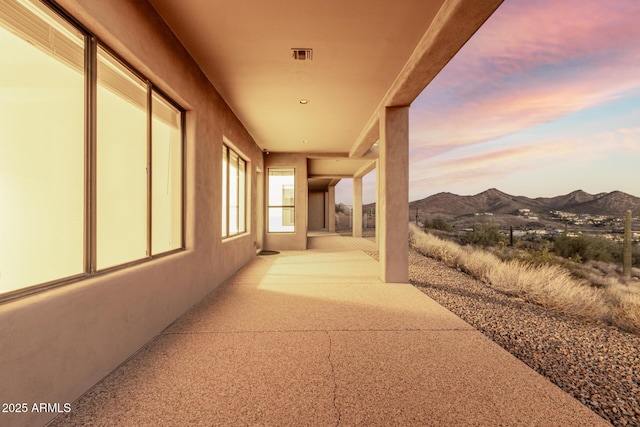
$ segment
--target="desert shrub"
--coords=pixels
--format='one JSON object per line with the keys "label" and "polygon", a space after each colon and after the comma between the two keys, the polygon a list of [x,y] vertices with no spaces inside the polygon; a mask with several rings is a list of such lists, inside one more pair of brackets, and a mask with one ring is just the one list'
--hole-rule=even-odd
{"label": "desert shrub", "polygon": [[443,217],[438,216],[432,220],[426,219],[423,221],[423,225],[424,229],[431,229],[449,232],[453,231],[453,227],[448,223],[446,221]]}
{"label": "desert shrub", "polygon": [[450,267],[457,267],[462,260],[467,256],[468,252],[465,248],[450,241],[441,239],[431,234],[417,230],[417,227],[410,225],[410,243],[413,248],[421,254],[438,260]]}
{"label": "desert shrub", "polygon": [[626,285],[614,283],[607,290],[606,297],[611,308],[610,317],[610,322],[627,331],[640,334],[640,286]]}
{"label": "desert shrub", "polygon": [[612,263],[608,263],[600,261],[590,261],[585,264],[586,267],[589,267],[600,274],[604,276],[618,276],[619,274],[618,270],[620,266]]}
{"label": "desert shrub", "polygon": [[579,262],[595,261],[612,262],[616,260],[621,250],[619,245],[611,241],[601,237],[582,235],[575,237],[563,235],[554,238],[554,252],[560,256]]}
{"label": "desert shrub", "polygon": [[335,205],[335,213],[349,214],[347,207],[343,203],[339,203]]}
{"label": "desert shrub", "polygon": [[474,249],[469,247],[468,249],[468,253],[464,259],[460,261],[458,268],[462,271],[479,280],[486,283],[490,283],[491,279],[491,273],[495,265],[502,263],[496,256],[488,252]]}
{"label": "desert shrub", "polygon": [[[448,266],[456,268],[484,282],[489,286],[505,294],[517,296],[560,313],[590,319],[608,322],[630,332],[640,333],[640,284],[622,284],[614,277],[602,278],[601,286],[593,286],[586,280],[574,277],[563,265],[537,265],[517,259],[523,253],[515,251],[510,261],[503,261],[488,251],[470,246],[462,246],[423,232],[411,224],[411,246],[421,254],[439,260]],[[539,257],[544,258],[552,255],[542,247]]]}
{"label": "desert shrub", "polygon": [[560,264],[559,259],[550,249],[549,241],[546,240],[529,244],[533,242],[520,242],[514,246],[501,245],[488,249],[503,261],[518,261],[527,264],[531,264],[536,266],[547,265]]}
{"label": "desert shrub", "polygon": [[534,266],[555,265],[559,263],[554,254],[550,250],[549,246],[542,245],[537,249],[531,249],[524,251],[524,255],[519,258],[518,260],[526,264],[530,264]]}
{"label": "desert shrub", "polygon": [[636,244],[632,247],[632,266],[634,266],[640,268],[640,245]]}
{"label": "desert shrub", "polygon": [[556,261],[548,246],[544,246],[539,249],[532,251],[531,263],[537,266],[544,265],[554,264]]}
{"label": "desert shrub", "polygon": [[559,313],[598,320],[606,320],[608,315],[602,291],[592,287],[586,282],[574,279],[567,271],[557,265],[547,266],[536,266],[524,264],[517,261],[511,261],[494,266],[490,271],[489,278],[491,287],[504,293],[519,296],[531,302],[539,304]]}
{"label": "desert shrub", "polygon": [[494,246],[501,242],[507,242],[506,236],[501,235],[498,224],[492,223],[487,223],[485,224],[479,224],[475,226],[471,232],[467,232],[462,241],[466,243],[484,247]]}

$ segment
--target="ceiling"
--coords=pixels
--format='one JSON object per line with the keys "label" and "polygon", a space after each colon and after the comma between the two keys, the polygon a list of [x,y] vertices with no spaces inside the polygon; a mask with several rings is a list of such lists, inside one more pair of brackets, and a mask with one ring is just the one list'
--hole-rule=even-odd
{"label": "ceiling", "polygon": [[[313,175],[342,177],[353,174],[371,164],[371,146],[375,141],[375,119],[378,109],[398,80],[407,79],[407,68],[420,50],[421,59],[430,52],[420,45],[429,35],[428,30],[439,10],[454,10],[452,21],[438,20],[448,26],[451,39],[461,39],[446,47],[445,55],[436,55],[430,70],[410,69],[409,74],[423,73],[425,77],[411,87],[410,103],[501,1],[449,0],[443,8],[444,0],[274,0],[149,0],[171,28],[260,147],[271,152],[331,153],[339,162],[330,162],[326,158],[310,160]],[[292,49],[313,49],[311,60],[293,60]],[[488,15],[472,19],[472,25],[460,24],[471,14],[489,9]],[[448,41],[432,37],[431,44],[447,45]],[[368,158],[347,162],[344,156]]]}

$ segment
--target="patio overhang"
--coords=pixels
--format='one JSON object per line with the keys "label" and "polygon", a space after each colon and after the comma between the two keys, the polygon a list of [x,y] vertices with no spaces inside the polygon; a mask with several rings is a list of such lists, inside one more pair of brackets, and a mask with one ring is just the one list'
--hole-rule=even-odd
{"label": "patio overhang", "polygon": [[[357,0],[310,0],[303,2],[270,2],[247,0],[237,2],[189,0],[149,0],[178,37],[260,147],[271,152],[306,153],[347,153],[354,158],[363,157],[379,137],[377,125],[380,109],[386,106],[408,106],[498,6],[502,0],[475,1],[471,0],[407,0],[400,2]],[[297,60],[292,56],[296,49],[311,49],[311,54]],[[325,163],[324,175],[335,174],[334,169]]]}
{"label": "patio overhang", "polygon": [[[308,0],[304,2],[266,2],[259,0],[246,0],[234,2],[191,0],[150,0],[263,152],[286,154],[278,160],[297,158],[298,170],[304,171],[308,190],[326,191],[333,198],[337,181],[354,177],[354,188],[361,188],[360,178],[377,167],[377,231],[383,280],[404,282],[409,278],[406,245],[408,207],[408,108],[414,100],[497,8],[503,0],[406,0],[399,2],[360,0]],[[354,192],[354,204],[361,203],[362,196]],[[307,201],[301,193],[298,200]],[[296,242],[305,242],[297,235]]]}

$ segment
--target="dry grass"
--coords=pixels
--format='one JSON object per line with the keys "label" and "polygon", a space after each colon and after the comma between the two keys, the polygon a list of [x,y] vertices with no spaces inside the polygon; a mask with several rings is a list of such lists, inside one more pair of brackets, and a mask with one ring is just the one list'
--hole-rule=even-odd
{"label": "dry grass", "polygon": [[606,288],[606,295],[608,306],[610,310],[611,323],[625,330],[632,331],[640,334],[640,286],[636,285],[623,285],[616,281],[611,286]]}
{"label": "dry grass", "polygon": [[503,261],[496,256],[482,249],[459,245],[425,233],[414,225],[410,225],[410,238],[412,247],[424,255],[438,260],[451,267],[457,268],[503,293],[520,297],[526,300],[543,306],[562,314],[610,323],[624,330],[640,334],[640,286],[632,284],[623,284],[613,277],[601,281],[600,286],[593,286],[588,280],[573,278],[568,270],[558,265],[534,265],[517,260]]}

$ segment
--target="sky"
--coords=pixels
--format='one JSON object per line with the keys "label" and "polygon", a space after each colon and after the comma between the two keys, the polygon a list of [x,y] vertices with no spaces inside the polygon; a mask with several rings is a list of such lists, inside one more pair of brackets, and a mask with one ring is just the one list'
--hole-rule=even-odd
{"label": "sky", "polygon": [[[596,0],[506,0],[412,104],[410,110],[409,155],[409,201],[418,200],[440,192],[474,195],[492,187],[516,196],[541,197],[561,195],[580,189],[592,194],[617,190],[640,197],[640,24],[640,0],[618,0],[611,2]],[[350,205],[352,200],[352,180],[342,180],[336,189],[336,202]],[[375,202],[375,171],[363,179],[363,198],[365,203]]]}

